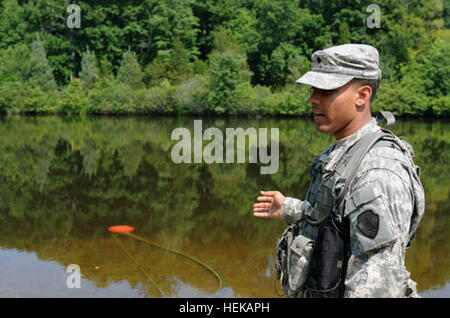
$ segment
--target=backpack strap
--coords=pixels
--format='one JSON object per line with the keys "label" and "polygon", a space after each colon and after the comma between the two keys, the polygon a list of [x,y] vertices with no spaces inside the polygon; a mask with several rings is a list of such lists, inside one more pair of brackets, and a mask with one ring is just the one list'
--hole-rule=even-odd
{"label": "backpack strap", "polygon": [[344,199],[349,190],[352,181],[361,163],[365,156],[374,145],[382,138],[387,134],[382,131],[376,131],[376,132],[365,134],[358,143],[360,144],[359,147],[352,156],[347,165],[344,171],[342,176],[337,180],[333,195],[335,196],[334,211],[340,223],[343,219],[344,215],[344,211],[343,206]]}
{"label": "backpack strap", "polygon": [[395,122],[395,117],[391,112],[387,111],[380,111],[382,118],[378,119],[377,118],[377,123],[379,123],[383,121],[383,120],[387,120],[386,121],[385,129],[386,128],[393,126]]}

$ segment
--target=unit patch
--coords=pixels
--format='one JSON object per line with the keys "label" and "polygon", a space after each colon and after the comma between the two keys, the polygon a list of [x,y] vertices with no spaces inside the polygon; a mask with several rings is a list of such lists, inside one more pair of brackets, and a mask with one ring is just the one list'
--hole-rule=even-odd
{"label": "unit patch", "polygon": [[371,211],[369,210],[360,214],[357,218],[357,227],[361,233],[371,239],[375,238],[378,232],[379,224],[379,216]]}

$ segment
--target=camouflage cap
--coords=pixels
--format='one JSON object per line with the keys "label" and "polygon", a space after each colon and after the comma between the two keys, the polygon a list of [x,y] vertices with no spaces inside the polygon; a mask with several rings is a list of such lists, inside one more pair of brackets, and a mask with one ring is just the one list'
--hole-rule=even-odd
{"label": "camouflage cap", "polygon": [[335,46],[324,50],[320,50],[313,53],[311,59],[313,63],[310,71],[306,73],[295,82],[299,84],[304,84],[326,90],[331,90],[342,86],[346,84],[354,78],[367,79],[381,79],[381,71],[379,67],[379,55],[377,49],[371,46],[362,44],[345,44],[343,45]]}

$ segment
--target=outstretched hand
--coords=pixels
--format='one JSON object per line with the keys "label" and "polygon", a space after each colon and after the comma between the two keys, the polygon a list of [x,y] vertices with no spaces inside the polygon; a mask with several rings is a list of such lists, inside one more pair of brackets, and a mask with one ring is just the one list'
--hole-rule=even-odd
{"label": "outstretched hand", "polygon": [[257,197],[257,201],[262,203],[255,203],[253,206],[253,215],[256,217],[266,218],[281,219],[281,207],[285,197],[283,194],[278,191],[261,191],[261,196]]}

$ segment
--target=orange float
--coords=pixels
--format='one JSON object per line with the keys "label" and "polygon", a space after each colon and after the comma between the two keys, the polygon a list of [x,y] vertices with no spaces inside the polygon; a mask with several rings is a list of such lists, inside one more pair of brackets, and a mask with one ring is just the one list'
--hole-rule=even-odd
{"label": "orange float", "polygon": [[115,233],[128,233],[133,231],[134,229],[133,227],[125,225],[116,225],[108,228],[109,231]]}

